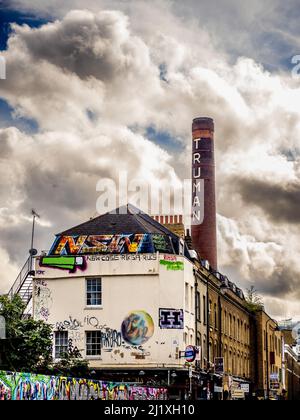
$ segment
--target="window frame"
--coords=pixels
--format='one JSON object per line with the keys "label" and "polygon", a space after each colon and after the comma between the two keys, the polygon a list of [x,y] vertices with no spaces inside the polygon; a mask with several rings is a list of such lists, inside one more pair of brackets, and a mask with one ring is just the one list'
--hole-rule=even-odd
{"label": "window frame", "polygon": [[[62,331],[55,331],[54,334],[54,342],[53,351],[54,359],[56,360],[60,360],[64,355],[64,354],[68,353],[69,343],[69,336],[68,331],[64,330],[60,330]],[[66,344],[62,344],[63,340],[64,339],[57,337],[60,335],[65,335],[66,337]],[[64,351],[60,351],[60,353],[57,352],[57,348],[65,348],[65,350]],[[57,344],[57,340],[59,340],[59,344]]]}
{"label": "window frame", "polygon": [[[97,359],[101,358],[102,351],[102,347],[101,343],[102,339],[101,335],[101,331],[97,330],[93,330],[89,331],[85,331],[85,350],[86,358],[89,359]],[[88,349],[88,345],[93,346],[91,347],[99,346],[99,353],[95,354],[87,354],[89,353]],[[90,343],[88,343],[88,337],[90,334],[93,335],[99,335],[99,339],[97,341],[93,341]]]}
{"label": "window frame", "polygon": [[[89,309],[98,308],[102,308],[103,306],[103,281],[102,277],[86,277],[85,280],[85,307]],[[88,301],[89,300],[88,295],[89,294],[91,295],[90,300],[93,301],[92,295],[94,292],[95,296],[98,292],[100,295],[100,304],[89,304]],[[96,287],[96,290],[88,290],[88,283],[92,281],[100,281],[100,289],[99,291]]]}

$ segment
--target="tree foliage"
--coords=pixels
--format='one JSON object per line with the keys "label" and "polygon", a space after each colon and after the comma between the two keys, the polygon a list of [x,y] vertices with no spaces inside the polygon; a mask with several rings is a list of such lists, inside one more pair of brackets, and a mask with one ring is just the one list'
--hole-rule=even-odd
{"label": "tree foliage", "polygon": [[66,352],[59,361],[54,361],[52,357],[52,341],[53,335],[51,326],[43,321],[37,321],[29,317],[23,316],[26,306],[17,294],[11,299],[6,296],[0,296],[0,314],[5,318],[6,324],[6,339],[2,344],[0,350],[3,353],[0,358],[2,365],[0,368],[11,371],[23,371],[66,376],[84,377],[88,377],[90,374],[87,361],[83,360],[80,351],[75,347],[70,344]]}
{"label": "tree foliage", "polygon": [[52,369],[52,374],[59,375],[78,377],[89,377],[90,375],[89,365],[88,361],[84,360],[81,355],[81,351],[78,348],[73,346],[72,342],[70,341],[67,351],[63,355],[62,353],[61,359],[57,362],[53,364]]}
{"label": "tree foliage", "polygon": [[29,317],[23,317],[26,306],[23,302],[20,297],[16,295],[11,300],[6,296],[0,296],[0,314],[5,318],[6,324],[6,339],[4,349],[4,366],[7,370],[18,371],[38,371],[43,370],[51,363],[52,349],[52,331],[51,326],[42,321],[36,321]]}
{"label": "tree foliage", "polygon": [[256,311],[264,310],[264,305],[261,297],[258,293],[254,286],[252,286],[246,290],[246,301],[248,309],[252,312],[258,312]]}

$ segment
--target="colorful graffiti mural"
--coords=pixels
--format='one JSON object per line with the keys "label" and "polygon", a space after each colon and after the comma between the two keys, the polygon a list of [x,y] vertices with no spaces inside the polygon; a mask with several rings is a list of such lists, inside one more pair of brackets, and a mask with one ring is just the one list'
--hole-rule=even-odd
{"label": "colorful graffiti mural", "polygon": [[121,327],[122,335],[125,341],[130,344],[135,346],[139,346],[145,343],[153,336],[154,332],[154,323],[152,318],[147,312],[143,311],[134,311],[129,314],[124,320]]}
{"label": "colorful graffiti mural", "polygon": [[119,254],[142,253],[153,253],[158,252],[173,253],[173,250],[170,238],[164,235],[140,234],[123,234],[119,235],[102,235],[58,236],[55,241],[48,255],[73,255],[96,254]]}
{"label": "colorful graffiti mural", "polygon": [[38,375],[22,373],[13,373],[0,371],[0,400],[163,400],[167,399],[167,388],[156,388],[136,386],[132,384],[107,382],[92,380]]}
{"label": "colorful graffiti mural", "polygon": [[160,265],[164,266],[168,271],[183,271],[184,269],[184,263],[179,261],[172,261],[164,260],[160,260]]}
{"label": "colorful graffiti mural", "polygon": [[60,256],[56,257],[50,256],[44,256],[40,258],[40,262],[39,263],[40,267],[46,267],[59,269],[64,270],[68,270],[70,274],[71,273],[75,273],[79,268],[82,272],[83,271],[85,270],[87,266],[85,257],[65,256]]}

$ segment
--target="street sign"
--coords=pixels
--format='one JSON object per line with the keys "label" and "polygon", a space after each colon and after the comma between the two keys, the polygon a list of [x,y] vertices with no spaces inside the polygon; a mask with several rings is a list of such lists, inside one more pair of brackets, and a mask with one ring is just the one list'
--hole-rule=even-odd
{"label": "street sign", "polygon": [[270,380],[276,382],[280,381],[279,380],[279,374],[277,373],[271,373],[270,376]]}
{"label": "street sign", "polygon": [[224,358],[222,357],[218,357],[220,358],[215,358],[215,373],[219,374],[223,374],[224,372]]}
{"label": "street sign", "polygon": [[197,361],[201,361],[202,357],[202,351],[201,346],[197,346],[196,349],[196,359]]}
{"label": "street sign", "polygon": [[188,363],[190,363],[194,362],[196,358],[197,352],[196,348],[193,346],[187,346],[185,352],[185,358]]}
{"label": "street sign", "polygon": [[250,392],[250,388],[249,384],[241,384],[240,386],[242,391],[245,393],[249,393]]}
{"label": "street sign", "polygon": [[237,399],[245,399],[245,394],[243,390],[239,389],[234,389],[231,394],[232,398]]}

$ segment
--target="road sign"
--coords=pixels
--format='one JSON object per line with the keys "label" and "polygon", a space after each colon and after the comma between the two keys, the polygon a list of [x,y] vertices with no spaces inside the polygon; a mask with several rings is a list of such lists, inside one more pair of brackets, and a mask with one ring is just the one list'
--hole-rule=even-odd
{"label": "road sign", "polygon": [[215,358],[215,373],[219,374],[223,374],[224,372],[224,358],[222,357],[218,357],[220,358]]}
{"label": "road sign", "polygon": [[193,346],[187,346],[185,352],[185,358],[188,363],[190,363],[194,362],[196,358],[197,352],[196,348]]}
{"label": "road sign", "polygon": [[201,361],[202,357],[202,351],[201,346],[197,346],[196,349],[196,359],[197,361]]}
{"label": "road sign", "polygon": [[279,374],[277,373],[271,373],[270,376],[270,380],[276,382],[280,381],[279,380]]}
{"label": "road sign", "polygon": [[241,390],[245,393],[249,393],[250,392],[250,388],[249,384],[241,384],[240,386]]}
{"label": "road sign", "polygon": [[233,399],[245,399],[245,394],[243,390],[239,389],[234,389],[231,394]]}

